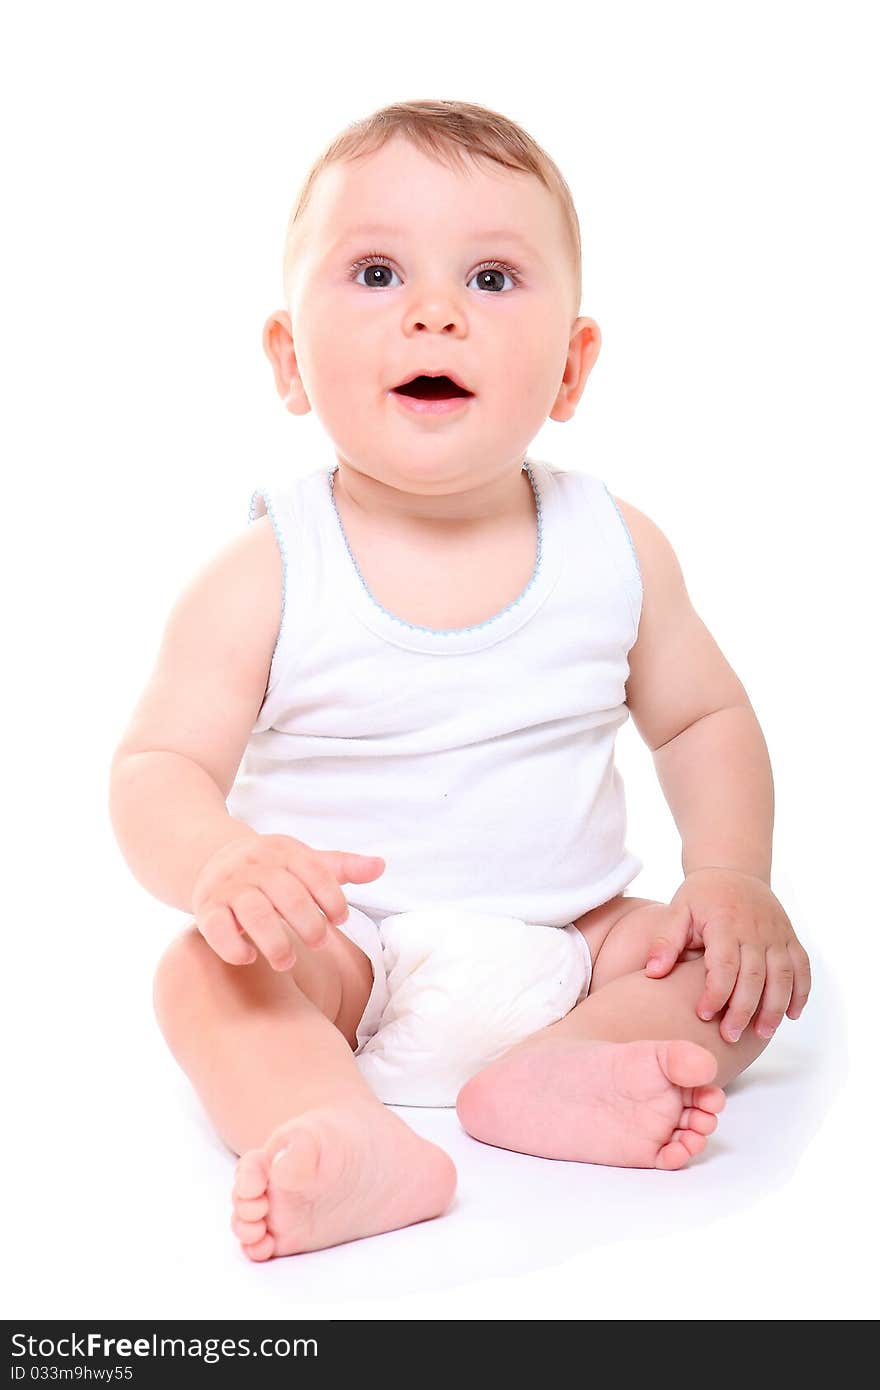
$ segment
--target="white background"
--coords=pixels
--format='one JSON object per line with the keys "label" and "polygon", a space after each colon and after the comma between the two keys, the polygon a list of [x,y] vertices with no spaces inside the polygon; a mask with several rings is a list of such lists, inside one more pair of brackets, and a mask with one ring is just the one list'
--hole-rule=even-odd
{"label": "white background", "polygon": [[[281,249],[289,208],[314,157],[347,122],[393,100],[433,97],[477,101],[520,121],[562,167],[581,213],[585,312],[599,320],[605,344],[574,421],[545,427],[530,452],[596,474],[660,524],[678,553],[693,602],[746,686],[771,749],[778,803],[773,884],[825,984],[822,1047],[836,1057],[834,1102],[784,1182],[731,1216],[722,1204],[701,1223],[641,1239],[632,1230],[564,1263],[439,1290],[410,1281],[408,1293],[383,1300],[364,1262],[364,1301],[310,1303],[307,1314],[325,1317],[836,1318],[874,1316],[877,904],[876,577],[878,310],[876,171],[878,105],[870,4],[583,3],[542,9],[486,4],[301,7],[291,3],[103,5],[21,5],[5,25],[0,71],[3,130],[3,555],[6,602],[5,1135],[9,1316],[280,1316],[264,1291],[285,1276],[248,1271],[244,1301],[211,1281],[212,1249],[201,1266],[188,1206],[202,1179],[201,1131],[151,1018],[150,981],[160,950],[185,918],[147,896],[120,858],[105,811],[108,760],[152,664],[170,604],[203,563],[245,525],[252,487],[311,466],[321,427],[282,410],[260,342],[264,318],[281,306]],[[629,723],[617,743],[629,805],[629,843],[646,865],[629,892],[668,900],[680,880],[677,837],[646,751]],[[780,1087],[768,1125],[793,1124]],[[169,1294],[184,1251],[193,1279]],[[219,1243],[233,1242],[212,1194]],[[761,1144],[741,1158],[760,1172]]]}

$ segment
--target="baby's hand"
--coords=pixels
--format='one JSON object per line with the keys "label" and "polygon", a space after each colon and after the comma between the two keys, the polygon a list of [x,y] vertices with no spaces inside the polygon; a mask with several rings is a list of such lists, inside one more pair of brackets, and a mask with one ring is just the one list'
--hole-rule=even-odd
{"label": "baby's hand", "polygon": [[386,862],[380,857],[340,851],[315,850],[295,838],[281,834],[257,835],[232,841],[213,853],[202,867],[193,887],[192,907],[198,929],[215,952],[227,963],[235,965],[254,963],[260,950],[274,970],[288,970],[295,962],[294,940],[316,948],[327,940],[328,924],[341,925],[348,915],[348,906],[339,884],[371,882],[384,872]]}
{"label": "baby's hand", "polygon": [[811,988],[809,959],[780,903],[764,880],[733,870],[708,867],[692,871],[671,900],[666,921],[650,949],[646,970],[656,979],[668,973],[686,948],[704,948],[706,973],[705,987],[695,1010],[706,1021],[728,1005],[720,1026],[723,1039],[734,1044],[752,1019],[755,1033],[768,1039],[786,1014],[793,1020],[801,1015]]}

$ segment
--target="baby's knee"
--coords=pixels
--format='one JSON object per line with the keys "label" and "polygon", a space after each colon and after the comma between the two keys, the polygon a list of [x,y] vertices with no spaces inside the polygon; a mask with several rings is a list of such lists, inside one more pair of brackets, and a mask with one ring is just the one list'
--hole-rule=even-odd
{"label": "baby's knee", "polygon": [[217,958],[202,936],[195,924],[191,923],[170,942],[160,958],[153,978],[153,1003],[155,1014],[164,1033],[168,1032],[185,1008],[191,1008],[205,981],[208,972]]}
{"label": "baby's knee", "polygon": [[[664,934],[668,910],[668,905],[650,900],[638,900],[638,905],[620,917],[611,928],[594,954],[591,992],[614,979],[644,970],[653,947]],[[702,955],[702,950],[684,950],[679,957],[679,961],[690,961]]]}

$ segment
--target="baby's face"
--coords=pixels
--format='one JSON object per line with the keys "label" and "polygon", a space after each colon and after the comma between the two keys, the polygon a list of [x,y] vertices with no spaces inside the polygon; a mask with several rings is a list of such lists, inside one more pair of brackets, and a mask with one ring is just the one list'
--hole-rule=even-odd
{"label": "baby's face", "polygon": [[[548,416],[566,420],[572,413],[600,344],[595,323],[573,315],[574,275],[559,204],[534,176],[469,159],[466,172],[452,172],[397,137],[371,156],[328,167],[318,178],[306,216],[294,271],[288,286],[290,317],[275,314],[267,325],[266,348],[279,368],[270,346],[273,321],[276,350],[281,322],[292,331],[293,351],[278,386],[294,414],[314,409],[335,445],[340,461],[382,482],[406,491],[445,492],[492,479],[519,462]],[[411,410],[393,388],[419,374],[450,373],[473,394],[461,407],[442,414]]]}

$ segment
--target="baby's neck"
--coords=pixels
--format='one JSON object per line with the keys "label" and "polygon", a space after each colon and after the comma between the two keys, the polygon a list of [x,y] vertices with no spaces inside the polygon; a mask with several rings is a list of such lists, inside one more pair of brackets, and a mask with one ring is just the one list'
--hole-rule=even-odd
{"label": "baby's neck", "polygon": [[424,532],[433,532],[440,536],[456,531],[483,527],[517,517],[527,508],[531,509],[533,493],[522,465],[482,484],[450,493],[408,492],[361,472],[341,460],[332,482],[335,502],[364,521],[389,524]]}

